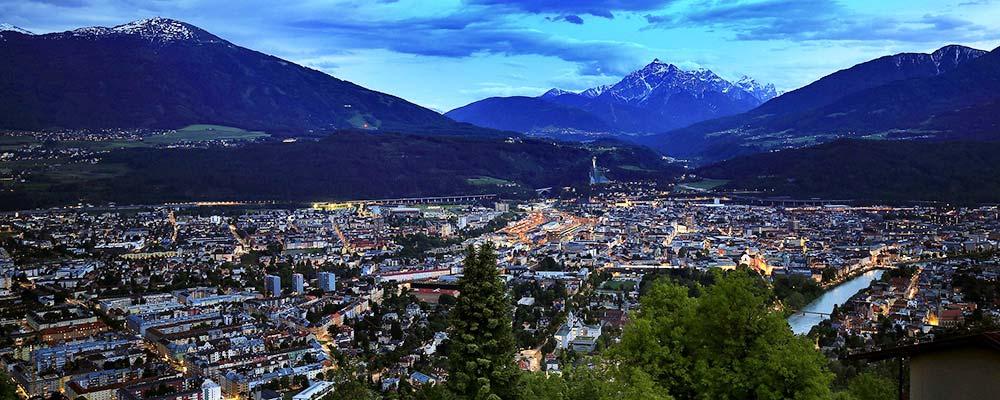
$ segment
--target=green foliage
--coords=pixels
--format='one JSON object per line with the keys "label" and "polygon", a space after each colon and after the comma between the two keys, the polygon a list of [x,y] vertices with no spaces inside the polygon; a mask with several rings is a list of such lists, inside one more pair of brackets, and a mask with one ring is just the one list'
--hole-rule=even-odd
{"label": "green foliage", "polygon": [[448,384],[451,391],[461,397],[478,400],[494,398],[511,399],[516,397],[516,383],[518,371],[513,362],[515,343],[511,325],[510,303],[507,297],[505,285],[500,277],[492,244],[483,244],[478,251],[470,246],[464,262],[464,273],[459,282],[460,295],[450,316],[452,329],[449,357],[449,375]]}
{"label": "green foliage", "polygon": [[[323,400],[376,400],[382,397],[374,390],[373,390],[366,379],[358,373],[359,367],[348,362],[340,361],[337,369],[328,371],[326,376],[326,380],[334,382],[337,386],[334,392],[324,397]],[[337,358],[343,358],[340,354],[336,353]]]}
{"label": "green foliage", "polygon": [[9,375],[4,371],[0,371],[0,400],[15,400],[19,399],[18,395],[17,395],[15,386]]}
{"label": "green foliage", "polygon": [[797,274],[785,275],[775,276],[772,283],[774,292],[776,297],[781,300],[786,309],[791,310],[800,310],[813,300],[819,297],[823,292],[822,287],[809,277]]}
{"label": "green foliage", "polygon": [[597,366],[593,368],[584,367],[570,368],[560,374],[529,373],[522,375],[519,385],[522,389],[521,400],[573,400],[577,399],[602,400],[635,399],[648,400],[672,399],[662,387],[657,386],[651,377],[640,369],[632,368],[617,369],[604,366]]}
{"label": "green foliage", "polygon": [[866,372],[858,375],[851,379],[848,384],[847,389],[836,394],[835,398],[839,400],[889,400],[897,398],[896,387],[896,383],[892,380],[874,373]]}
{"label": "green foliage", "polygon": [[547,255],[538,265],[537,270],[542,271],[560,271],[563,269],[562,266],[551,257]]}
{"label": "green foliage", "polygon": [[641,301],[641,312],[625,329],[620,345],[612,349],[611,356],[622,365],[634,365],[641,369],[673,396],[680,399],[746,399],[819,399],[829,397],[832,375],[825,368],[826,360],[807,339],[795,336],[772,302],[772,294],[756,275],[743,271],[733,271],[715,276],[715,284],[706,288],[700,297],[690,297],[688,288],[666,280],[656,281]]}

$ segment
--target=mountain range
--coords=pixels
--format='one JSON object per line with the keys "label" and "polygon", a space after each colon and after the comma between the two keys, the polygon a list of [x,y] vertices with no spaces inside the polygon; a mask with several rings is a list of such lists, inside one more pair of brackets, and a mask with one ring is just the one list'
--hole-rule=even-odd
{"label": "mountain range", "polygon": [[[752,109],[776,96],[777,92],[772,84],[763,85],[745,75],[736,82],[727,81],[708,69],[684,70],[675,65],[655,59],[646,66],[625,76],[622,80],[612,85],[599,86],[576,93],[555,88],[537,97],[490,97],[450,111],[444,115],[456,120],[490,128],[538,134],[572,133],[577,132],[600,134],[628,134],[637,135],[662,132],[708,119],[735,114]],[[554,112],[537,112],[548,109]]]}
{"label": "mountain range", "polygon": [[703,163],[731,158],[735,156],[811,145],[844,138],[931,140],[997,140],[1000,136],[1000,76],[1000,50],[989,52],[950,44],[929,54],[905,53],[878,58],[826,76],[811,84],[777,97],[750,111],[732,116],[705,121],[683,128],[637,139],[641,142],[673,156],[691,159]]}
{"label": "mountain range", "polygon": [[[534,188],[576,186],[585,191],[594,157],[611,179],[672,180],[683,168],[665,162],[659,154],[631,143],[604,140],[583,144],[537,139],[456,122],[436,112],[293,63],[238,46],[184,22],[154,17],[113,27],[96,27],[39,35],[6,24],[0,27],[0,129],[24,130],[126,128],[174,129],[191,124],[214,124],[264,131],[271,135],[300,137],[304,140],[274,140],[230,146],[186,147],[174,148],[84,141],[70,145],[92,150],[101,156],[85,163],[59,158],[25,164],[0,162],[0,167],[26,171],[26,179],[7,181],[0,192],[0,210],[13,210],[90,202],[153,203],[178,200],[239,199],[302,201],[476,193],[504,193],[511,196],[534,195]],[[58,149],[67,143],[47,140],[43,132],[38,146]],[[556,115],[563,105],[538,111]]]}
{"label": "mountain range", "polygon": [[380,93],[282,59],[237,46],[193,25],[165,18],[150,18],[113,27],[88,27],[65,32],[36,35],[8,24],[0,28],[0,97],[4,99],[4,106],[0,108],[0,128],[21,129],[66,128],[174,128],[197,123],[209,123],[293,135],[320,134],[346,128],[405,130],[410,132],[493,134],[499,133],[455,122],[433,111],[388,94]]}

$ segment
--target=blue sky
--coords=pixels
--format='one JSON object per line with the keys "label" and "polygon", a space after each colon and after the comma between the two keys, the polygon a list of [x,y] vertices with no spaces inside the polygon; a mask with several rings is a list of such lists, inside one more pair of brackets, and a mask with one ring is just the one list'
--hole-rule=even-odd
{"label": "blue sky", "polygon": [[730,80],[746,74],[785,90],[797,88],[827,74],[882,55],[908,51],[928,52],[947,44],[962,44],[991,51],[1000,44],[1000,0],[601,0],[449,0],[285,1],[135,0],[0,0],[0,20],[39,33],[69,30],[83,26],[111,26],[156,15],[190,22],[237,44],[285,58],[376,90],[391,93],[428,107],[445,111],[488,96],[537,95],[552,87],[575,90],[618,81],[622,75],[656,58],[688,68],[705,67]]}

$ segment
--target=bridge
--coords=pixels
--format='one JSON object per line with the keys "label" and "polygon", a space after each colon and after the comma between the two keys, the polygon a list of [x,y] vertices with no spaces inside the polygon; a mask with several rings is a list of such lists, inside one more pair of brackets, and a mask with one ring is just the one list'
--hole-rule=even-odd
{"label": "bridge", "polygon": [[760,197],[741,195],[735,195],[731,194],[726,196],[733,202],[738,203],[756,205],[779,206],[785,207],[818,206],[833,206],[850,204],[854,200],[830,200],[814,198],[812,199],[797,199],[782,197]]}
{"label": "bridge", "polygon": [[467,195],[449,196],[427,197],[398,198],[392,199],[360,200],[354,202],[369,205],[393,205],[398,204],[402,205],[419,204],[442,204],[465,203],[479,201],[492,200],[496,198],[497,194],[482,194],[480,195]]}
{"label": "bridge", "polygon": [[335,210],[377,205],[407,205],[430,204],[448,204],[467,203],[479,201],[494,200],[497,198],[497,194],[479,194],[477,195],[466,195],[423,197],[396,198],[386,199],[356,200],[337,202],[320,202],[312,203],[312,208],[327,210]]}
{"label": "bridge", "polygon": [[832,315],[829,313],[825,313],[813,311],[809,311],[799,310],[801,311],[796,311],[792,314],[803,314],[818,315],[822,316],[829,317]]}

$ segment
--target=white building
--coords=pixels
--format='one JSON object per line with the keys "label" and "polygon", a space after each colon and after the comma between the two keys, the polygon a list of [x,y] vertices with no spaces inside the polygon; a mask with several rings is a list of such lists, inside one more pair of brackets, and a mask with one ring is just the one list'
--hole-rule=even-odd
{"label": "white building", "polygon": [[315,400],[326,396],[334,391],[334,385],[332,382],[324,381],[318,381],[313,383],[306,389],[292,397],[293,400]]}
{"label": "white building", "polygon": [[210,379],[206,379],[203,383],[201,387],[202,393],[202,400],[222,400],[222,390],[221,386]]}
{"label": "white building", "polygon": [[571,348],[576,351],[585,352],[590,352],[594,351],[598,339],[602,333],[602,328],[599,324],[595,325],[586,325],[571,312],[567,315],[567,320],[558,330],[554,336],[558,349],[567,349]]}

